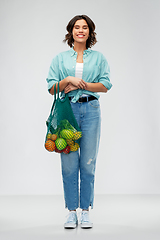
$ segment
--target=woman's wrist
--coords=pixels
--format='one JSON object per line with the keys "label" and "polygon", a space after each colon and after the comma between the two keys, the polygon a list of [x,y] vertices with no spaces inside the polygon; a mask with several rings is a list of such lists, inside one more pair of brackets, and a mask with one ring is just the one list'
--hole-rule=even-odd
{"label": "woman's wrist", "polygon": [[66,82],[68,83],[67,86],[70,82],[72,85],[73,79],[75,77],[72,76],[68,76],[67,78],[66,76]]}
{"label": "woman's wrist", "polygon": [[[59,84],[59,92],[63,91],[69,83],[69,77],[66,77],[66,78],[60,81]],[[56,83],[55,83],[50,90],[49,89],[50,94],[54,95],[54,87]],[[57,91],[57,84],[56,86],[56,93]]]}
{"label": "woman's wrist", "polygon": [[67,86],[70,82],[70,76],[68,76],[64,79],[66,83]]}

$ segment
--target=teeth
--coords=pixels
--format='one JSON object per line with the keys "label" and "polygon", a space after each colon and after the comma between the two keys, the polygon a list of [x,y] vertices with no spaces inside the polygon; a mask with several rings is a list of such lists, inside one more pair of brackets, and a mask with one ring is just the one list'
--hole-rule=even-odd
{"label": "teeth", "polygon": [[79,37],[83,37],[85,35],[78,35]]}

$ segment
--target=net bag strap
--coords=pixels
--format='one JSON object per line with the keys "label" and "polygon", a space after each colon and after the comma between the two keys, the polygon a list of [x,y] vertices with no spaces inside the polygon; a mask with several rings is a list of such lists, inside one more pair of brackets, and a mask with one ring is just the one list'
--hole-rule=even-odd
{"label": "net bag strap", "polygon": [[56,101],[56,86],[57,84],[57,93],[58,97],[57,100],[59,97],[59,82],[56,84],[54,86],[54,99],[53,103],[49,117],[50,121],[48,125],[46,137],[47,140],[47,136],[48,134],[50,129],[53,116],[54,112],[54,108]]}
{"label": "net bag strap", "polygon": [[[52,106],[50,115],[52,115],[54,107],[56,100],[57,99],[59,98],[59,81],[58,83],[54,85],[54,98],[53,105]],[[58,85],[57,88],[57,93],[58,97],[56,99],[56,85]]]}

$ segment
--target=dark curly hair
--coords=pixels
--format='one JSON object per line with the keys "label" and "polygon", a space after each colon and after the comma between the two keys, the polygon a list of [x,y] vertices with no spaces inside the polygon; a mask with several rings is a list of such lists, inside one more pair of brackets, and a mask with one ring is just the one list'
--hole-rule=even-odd
{"label": "dark curly hair", "polygon": [[66,29],[68,32],[65,36],[65,40],[64,38],[63,42],[67,42],[67,43],[71,48],[74,44],[74,41],[72,33],[72,31],[76,21],[79,20],[83,19],[87,22],[89,29],[89,36],[86,42],[86,47],[87,49],[93,46],[97,41],[96,37],[96,33],[94,32],[95,28],[95,25],[93,21],[86,15],[78,15],[74,17],[69,21],[69,22],[66,28]]}

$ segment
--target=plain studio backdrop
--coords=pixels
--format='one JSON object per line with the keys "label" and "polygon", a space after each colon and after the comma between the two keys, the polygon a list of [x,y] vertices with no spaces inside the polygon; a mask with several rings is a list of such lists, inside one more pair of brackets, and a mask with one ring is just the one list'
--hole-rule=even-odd
{"label": "plain studio backdrop", "polygon": [[25,1],[17,0],[0,0],[0,32],[1,36],[0,45],[0,72],[1,76],[0,83],[0,111],[1,115],[0,122],[0,195],[18,195],[33,194],[52,195],[63,194],[60,159],[59,154],[47,152],[44,147],[46,128],[45,122],[48,117],[53,100],[53,96],[48,93],[46,79],[52,59],[58,53],[69,49],[68,45],[62,42],[66,33],[66,26],[70,19],[78,14],[85,14],[95,21],[98,43],[92,48],[103,53],[108,60],[111,70],[111,81],[114,87],[106,94],[102,93],[100,99],[102,115],[102,126],[100,148],[97,161],[95,190],[95,194],[160,194],[160,103],[160,66],[160,0],[101,0],[97,1],[85,0],[78,1],[30,0]]}

